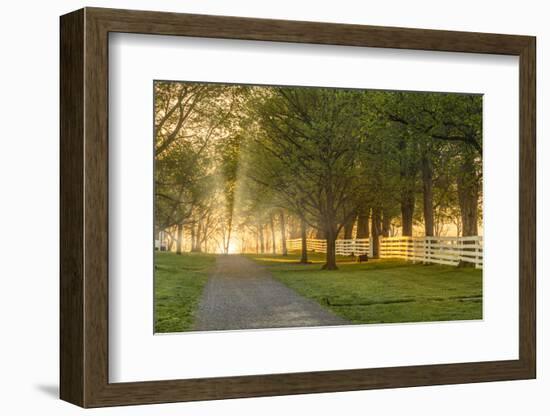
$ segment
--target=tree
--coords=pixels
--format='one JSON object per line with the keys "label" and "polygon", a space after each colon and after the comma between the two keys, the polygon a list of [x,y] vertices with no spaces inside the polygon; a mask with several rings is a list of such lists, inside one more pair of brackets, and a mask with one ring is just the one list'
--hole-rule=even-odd
{"label": "tree", "polygon": [[[156,228],[160,230],[175,227],[181,230],[185,224],[191,229],[191,250],[200,252],[212,230],[207,230],[205,221],[212,222],[213,199],[222,199],[229,212],[232,202],[232,195],[230,187],[224,187],[220,195],[217,167],[221,164],[216,159],[221,143],[230,143],[225,137],[230,136],[237,127],[235,120],[235,108],[239,103],[241,92],[240,87],[205,84],[169,82],[155,82],[155,216]],[[177,251],[181,251],[183,232],[177,232]],[[233,179],[229,168],[221,173],[229,183]]]}
{"label": "tree", "polygon": [[279,221],[281,237],[281,252],[282,256],[287,256],[288,254],[286,242],[286,227],[285,214],[283,209],[279,209]]}
{"label": "tree", "polygon": [[[393,122],[401,126],[402,130],[408,134],[408,141],[413,140],[418,148],[415,152],[419,160],[410,159],[410,168],[420,165],[423,195],[423,211],[425,235],[433,235],[434,229],[433,175],[435,169],[453,169],[453,164],[446,166],[434,166],[441,157],[442,153],[449,152],[453,154],[453,161],[461,160],[460,171],[455,173],[457,180],[460,206],[464,223],[469,225],[463,229],[464,235],[477,235],[477,209],[480,195],[482,146],[481,142],[482,126],[482,96],[470,95],[434,93],[400,93],[388,98],[380,112]],[[410,191],[406,198],[409,203],[401,204],[405,207],[403,218],[403,235],[413,230],[410,225],[412,197]],[[403,176],[411,178],[412,169]]]}
{"label": "tree", "polygon": [[360,93],[352,91],[316,88],[273,88],[257,102],[256,114],[260,127],[254,138],[254,155],[262,157],[263,163],[255,165],[254,179],[268,187],[288,203],[286,208],[294,211],[308,226],[321,228],[325,233],[327,245],[326,263],[322,268],[330,270],[336,269],[335,240],[340,230],[355,214],[361,194],[365,191],[363,169],[358,162],[362,140]]}

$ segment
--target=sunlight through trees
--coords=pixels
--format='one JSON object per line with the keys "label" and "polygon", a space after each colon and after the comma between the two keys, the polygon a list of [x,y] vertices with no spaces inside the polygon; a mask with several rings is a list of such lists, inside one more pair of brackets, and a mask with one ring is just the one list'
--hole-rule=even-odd
{"label": "sunlight through trees", "polygon": [[249,252],[287,255],[286,239],[299,238],[303,240],[301,262],[307,263],[306,238],[320,238],[327,242],[325,269],[336,269],[336,239],[372,238],[373,256],[378,252],[377,240],[382,236],[442,236],[447,235],[474,236],[480,234],[482,195],[482,95],[379,91],[350,89],[229,85],[162,81],[155,84],[155,232],[164,249],[180,253],[184,251],[227,253]]}

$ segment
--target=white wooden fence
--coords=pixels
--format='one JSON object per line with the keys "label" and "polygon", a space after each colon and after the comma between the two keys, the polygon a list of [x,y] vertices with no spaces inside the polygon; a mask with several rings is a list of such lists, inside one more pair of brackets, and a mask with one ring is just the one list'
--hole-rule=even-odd
{"label": "white wooden fence", "polygon": [[461,261],[475,264],[476,268],[482,268],[483,264],[483,236],[472,236],[470,237],[386,237],[380,239],[380,257],[385,258],[396,258],[403,259],[415,262],[432,263],[457,266]]}
{"label": "white wooden fence", "polygon": [[[370,247],[370,241],[367,237],[366,239],[340,239],[336,240],[336,255],[353,255],[368,254]],[[307,250],[322,253],[326,253],[326,240],[318,239],[307,239]],[[302,239],[292,239],[287,241],[287,248],[290,250],[301,250]]]}
{"label": "white wooden fence", "polygon": [[[384,258],[393,258],[402,259],[414,262],[433,263],[456,266],[461,262],[473,263],[477,269],[483,267],[483,236],[472,236],[470,237],[380,237],[379,242],[379,257]],[[338,239],[336,243],[336,255],[356,255],[365,254],[372,255],[369,239]],[[307,251],[326,253],[326,240],[307,239]],[[301,239],[287,240],[287,246],[289,250],[301,250]]]}

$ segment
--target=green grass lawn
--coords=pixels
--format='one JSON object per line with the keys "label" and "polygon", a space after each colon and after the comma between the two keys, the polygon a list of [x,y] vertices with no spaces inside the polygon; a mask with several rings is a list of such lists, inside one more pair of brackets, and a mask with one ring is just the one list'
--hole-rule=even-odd
{"label": "green grass lawn", "polygon": [[324,255],[312,253],[309,259],[313,263],[309,265],[295,264],[299,258],[298,253],[290,253],[288,257],[263,255],[249,257],[266,266],[277,279],[300,294],[315,301],[328,308],[338,315],[356,323],[382,323],[463,320],[482,319],[482,271],[471,268],[460,268],[449,266],[415,264],[398,260],[370,260],[365,263],[358,264],[348,257],[338,257],[338,271],[324,271],[319,269],[324,261]]}
{"label": "green grass lawn", "polygon": [[186,253],[179,255],[163,252],[155,252],[155,332],[178,332],[191,329],[194,321],[194,314],[199,303],[202,292],[208,278],[208,271],[215,262],[215,255],[208,254]]}

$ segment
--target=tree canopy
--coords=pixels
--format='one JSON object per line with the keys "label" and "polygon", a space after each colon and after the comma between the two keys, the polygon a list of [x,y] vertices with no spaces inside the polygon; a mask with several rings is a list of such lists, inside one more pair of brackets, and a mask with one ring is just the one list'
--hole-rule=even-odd
{"label": "tree canopy", "polygon": [[[463,235],[477,235],[481,217],[482,187],[482,95],[381,91],[327,88],[252,86],[175,82],[155,82],[155,224],[157,231],[164,231],[177,252],[184,250],[227,252],[268,251],[286,253],[286,238],[317,236],[327,241],[326,269],[336,269],[335,242],[338,238],[359,238],[395,235],[438,235],[452,229]],[[308,261],[303,243],[302,261]]]}

